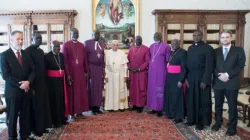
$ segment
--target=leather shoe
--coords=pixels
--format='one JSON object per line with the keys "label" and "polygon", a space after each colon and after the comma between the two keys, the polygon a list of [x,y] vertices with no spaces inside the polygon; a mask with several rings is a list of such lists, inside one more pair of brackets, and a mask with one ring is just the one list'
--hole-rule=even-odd
{"label": "leather shoe", "polygon": [[149,112],[147,113],[149,114],[155,114],[157,112],[153,110]]}
{"label": "leather shoe", "polygon": [[200,131],[204,129],[204,125],[196,125],[196,128],[195,129]]}
{"label": "leather shoe", "polygon": [[192,126],[195,125],[191,122],[186,122],[185,125],[188,126]]}
{"label": "leather shoe", "polygon": [[163,115],[161,111],[158,111],[157,113],[157,117],[161,117]]}
{"label": "leather shoe", "polygon": [[222,127],[220,125],[214,124],[211,129],[213,130],[211,131],[217,131]]}
{"label": "leather shoe", "polygon": [[226,132],[226,136],[232,136],[236,135],[236,131],[232,132],[227,130]]}
{"label": "leather shoe", "polygon": [[176,124],[183,122],[182,121],[182,119],[175,119],[174,122]]}
{"label": "leather shoe", "polygon": [[96,112],[99,114],[103,114],[103,112],[98,109]]}

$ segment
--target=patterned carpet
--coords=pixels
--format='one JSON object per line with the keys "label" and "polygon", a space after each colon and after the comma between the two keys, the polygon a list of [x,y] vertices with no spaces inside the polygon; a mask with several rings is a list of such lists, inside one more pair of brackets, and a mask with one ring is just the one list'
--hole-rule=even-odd
{"label": "patterned carpet", "polygon": [[[210,129],[212,128],[207,128],[204,130],[199,132],[194,129],[194,127],[188,127],[182,124],[174,125],[172,121],[168,120],[164,117],[159,118],[154,115],[150,115],[144,112],[144,113],[139,114],[135,112],[126,111],[124,112],[111,112],[113,113],[106,112],[102,115],[93,116],[91,115],[86,116],[85,119],[80,118],[75,120],[75,121],[64,127],[53,130],[50,133],[46,134],[42,137],[35,139],[48,139],[55,140],[59,139],[64,140],[87,139],[85,140],[94,139],[115,139],[113,140],[122,139],[137,139],[150,140],[154,139],[161,140],[166,140],[171,139],[182,140],[186,139],[191,140],[203,139],[210,140],[238,140],[242,139],[245,140],[250,139],[250,133],[238,127],[238,132],[237,136],[232,137],[228,137],[224,136],[226,130],[225,125],[221,130],[217,132],[212,132]],[[0,133],[0,140],[7,140],[7,128]]]}

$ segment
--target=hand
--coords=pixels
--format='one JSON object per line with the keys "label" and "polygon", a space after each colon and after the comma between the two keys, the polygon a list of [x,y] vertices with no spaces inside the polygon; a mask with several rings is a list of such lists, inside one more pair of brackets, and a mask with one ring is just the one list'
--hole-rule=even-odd
{"label": "hand", "polygon": [[181,82],[177,82],[179,83],[177,84],[178,88],[182,88],[182,83]]}
{"label": "hand", "polygon": [[218,79],[224,82],[227,82],[229,80],[226,74],[224,73],[220,73],[217,75],[219,75]]}
{"label": "hand", "polygon": [[18,83],[21,84],[20,88],[24,90],[29,89],[29,86],[30,82],[28,81],[22,81]]}
{"label": "hand", "polygon": [[24,89],[26,94],[27,92],[28,94],[29,89],[28,87],[28,89]]}
{"label": "hand", "polygon": [[126,82],[128,78],[126,77],[124,77],[124,82]]}
{"label": "hand", "polygon": [[108,82],[108,78],[105,78],[105,81]]}
{"label": "hand", "polygon": [[202,82],[201,81],[200,87],[201,89],[205,89],[206,88],[206,84]]}
{"label": "hand", "polygon": [[67,75],[67,81],[68,85],[72,85],[73,80],[72,79],[70,75]]}
{"label": "hand", "polygon": [[187,80],[186,78],[185,82],[188,89],[189,87],[190,86],[188,81]]}

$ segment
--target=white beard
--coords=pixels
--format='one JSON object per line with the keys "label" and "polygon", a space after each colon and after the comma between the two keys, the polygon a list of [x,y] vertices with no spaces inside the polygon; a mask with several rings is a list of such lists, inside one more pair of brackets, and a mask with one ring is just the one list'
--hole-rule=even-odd
{"label": "white beard", "polygon": [[159,44],[161,42],[159,41],[155,41],[155,43]]}
{"label": "white beard", "polygon": [[20,51],[22,48],[22,46],[16,45],[12,45],[15,50]]}

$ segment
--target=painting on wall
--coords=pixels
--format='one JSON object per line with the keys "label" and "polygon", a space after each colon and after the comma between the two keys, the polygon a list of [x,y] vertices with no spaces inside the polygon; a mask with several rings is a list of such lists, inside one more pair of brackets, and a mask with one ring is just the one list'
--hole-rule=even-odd
{"label": "painting on wall", "polygon": [[92,7],[93,11],[92,12],[93,18],[92,20],[93,24],[92,26],[93,30],[99,30],[101,34],[101,36],[100,40],[105,44],[106,48],[106,49],[110,49],[112,42],[112,40],[118,40],[120,45],[120,49],[124,49],[126,51],[134,44],[134,40],[135,36],[139,34],[139,0],[92,0]]}

